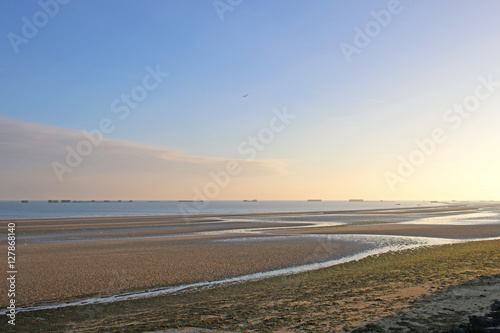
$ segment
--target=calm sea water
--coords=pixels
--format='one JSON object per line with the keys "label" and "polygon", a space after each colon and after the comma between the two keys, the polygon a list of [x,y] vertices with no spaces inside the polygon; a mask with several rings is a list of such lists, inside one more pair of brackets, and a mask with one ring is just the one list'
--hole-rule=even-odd
{"label": "calm sea water", "polygon": [[296,212],[330,211],[343,210],[358,210],[384,208],[398,208],[422,206],[433,206],[441,204],[427,202],[403,201],[394,202],[388,201],[368,201],[364,202],[330,201],[313,202],[303,201],[263,201],[253,202],[231,201],[188,202],[166,201],[155,202],[147,201],[121,202],[93,202],[49,203],[45,201],[31,201],[25,204],[18,201],[0,201],[0,220],[15,219],[47,218],[84,217],[152,216],[192,214],[224,214],[247,213]]}

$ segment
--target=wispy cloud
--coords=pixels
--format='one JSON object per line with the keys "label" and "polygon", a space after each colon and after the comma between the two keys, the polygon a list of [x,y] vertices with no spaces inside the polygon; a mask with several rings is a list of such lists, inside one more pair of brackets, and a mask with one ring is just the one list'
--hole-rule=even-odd
{"label": "wispy cloud", "polygon": [[64,181],[59,182],[51,165],[54,161],[64,163],[67,153],[65,147],[70,146],[75,147],[85,137],[81,131],[62,128],[35,123],[31,123],[0,117],[0,200],[25,198],[38,199],[67,197],[71,199],[96,198],[119,198],[142,199],[155,198],[170,199],[190,197],[192,188],[207,181],[210,172],[216,172],[224,169],[229,161],[237,161],[242,170],[238,178],[280,175],[285,171],[285,163],[281,161],[249,161],[242,159],[231,159],[190,155],[180,150],[145,145],[123,140],[105,139],[70,173],[65,174]]}

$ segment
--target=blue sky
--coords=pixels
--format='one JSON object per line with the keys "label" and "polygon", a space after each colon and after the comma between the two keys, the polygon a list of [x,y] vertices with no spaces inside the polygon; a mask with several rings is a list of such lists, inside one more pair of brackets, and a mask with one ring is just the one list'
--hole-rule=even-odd
{"label": "blue sky", "polygon": [[[498,11],[500,7],[497,1],[314,1],[220,1],[236,5],[220,19],[212,1],[74,1],[58,5],[58,12],[25,44],[12,47],[8,33],[22,36],[23,16],[32,22],[35,14],[43,10],[39,2],[5,1],[0,12],[0,27],[4,36],[0,49],[0,108],[4,123],[26,129],[25,123],[39,124],[39,132],[19,134],[21,138],[39,138],[52,154],[59,147],[63,150],[47,159],[48,168],[34,167],[28,170],[11,166],[26,163],[14,144],[19,138],[3,133],[3,173],[30,180],[23,191],[9,192],[6,179],[1,198],[22,197],[45,198],[48,194],[87,198],[93,193],[74,190],[118,167],[112,164],[94,165],[87,159],[73,172],[66,174],[64,185],[50,172],[51,160],[60,161],[70,140],[49,138],[53,132],[73,139],[72,133],[95,129],[103,118],[111,119],[116,127],[105,137],[127,145],[139,145],[149,152],[152,147],[181,152],[187,157],[241,161],[246,158],[237,149],[240,144],[266,127],[274,115],[273,110],[285,108],[296,117],[284,131],[275,134],[272,141],[250,162],[274,164],[269,173],[250,177],[238,175],[212,199],[240,199],[248,196],[264,199],[306,199],[311,196],[329,199],[347,199],[352,196],[376,199],[451,199],[453,195],[465,199],[498,198],[499,177],[481,172],[485,165],[496,167],[499,162],[496,153],[500,139],[493,125],[497,122],[500,91],[482,102],[477,112],[457,131],[444,127],[449,138],[409,176],[395,186],[388,186],[387,171],[397,175],[399,156],[408,156],[415,148],[414,141],[428,137],[434,128],[446,126],[442,120],[445,110],[470,95],[478,84],[478,76],[500,78],[498,63],[500,56]],[[184,181],[186,185],[162,178],[162,171],[150,181],[173,190],[168,192],[139,185],[149,170],[145,166],[140,176],[133,165],[124,177],[138,177],[139,197],[157,199],[191,198],[194,187],[203,188],[211,179],[207,175],[215,166],[177,177],[178,169],[164,169],[164,173]],[[123,121],[111,108],[112,102],[142,83],[148,67],[170,73]],[[374,18],[372,12],[387,11],[391,5],[399,9],[365,47],[347,62],[340,46],[342,42],[354,45],[355,27],[363,30]],[[477,163],[469,166],[463,156],[479,152]],[[465,162],[468,166],[461,173],[450,176],[449,166],[460,169]],[[31,139],[24,144],[39,152],[40,147]],[[109,190],[105,195],[116,198],[118,192]],[[38,184],[36,179],[50,179]],[[33,165],[45,165],[38,160]]]}

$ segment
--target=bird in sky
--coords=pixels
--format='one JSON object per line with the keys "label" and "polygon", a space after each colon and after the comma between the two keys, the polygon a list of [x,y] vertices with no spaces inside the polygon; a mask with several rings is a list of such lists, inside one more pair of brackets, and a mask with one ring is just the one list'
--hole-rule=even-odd
{"label": "bird in sky", "polygon": [[248,97],[249,94],[245,94],[243,97],[243,98]]}

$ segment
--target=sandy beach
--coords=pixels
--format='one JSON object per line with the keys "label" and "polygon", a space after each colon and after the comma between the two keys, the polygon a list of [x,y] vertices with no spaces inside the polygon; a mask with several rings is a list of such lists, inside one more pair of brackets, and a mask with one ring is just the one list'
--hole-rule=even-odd
{"label": "sandy beach", "polygon": [[494,298],[500,298],[500,241],[481,241],[388,253],[319,270],[219,288],[130,301],[63,308],[19,313],[24,328],[29,331],[60,332],[91,332],[102,331],[125,332],[362,332],[440,332],[468,321],[468,315],[483,315]]}
{"label": "sandy beach", "polygon": [[[17,300],[21,306],[29,306],[62,300],[72,300],[87,296],[105,296],[132,290],[145,290],[156,287],[214,280],[241,275],[303,264],[307,262],[317,245],[316,241],[267,241],[234,243],[230,242],[214,242],[214,237],[184,237],[167,241],[162,239],[97,241],[81,242],[73,244],[63,243],[26,245],[18,250],[20,263]],[[335,246],[335,258],[365,249],[362,245],[347,242],[339,243]]]}
{"label": "sandy beach", "polygon": [[[249,214],[218,216],[168,217],[28,220],[15,221],[18,232],[18,292],[16,300],[21,308],[78,301],[91,297],[106,297],[125,293],[207,281],[215,281],[227,278],[338,259],[382,248],[397,250],[410,246],[416,247],[476,239],[489,239],[500,236],[500,224],[498,220],[498,207],[491,205],[451,205],[447,207],[356,211],[271,214]],[[406,293],[413,299],[442,288],[448,283],[468,280],[479,275],[474,273],[464,279],[434,282],[422,280],[409,287],[402,285],[394,286],[396,292]],[[309,313],[307,297],[287,306],[298,307]],[[455,217],[458,224],[438,223],[442,217]],[[302,287],[316,293],[320,291],[311,289],[316,280],[308,287],[307,278],[303,277]],[[181,295],[164,296],[160,299],[172,297],[181,302],[192,293]],[[3,293],[0,297],[0,306],[5,307],[7,301]],[[249,324],[253,321],[243,315],[240,320]],[[359,310],[357,305],[350,309],[352,319],[356,316],[352,312]],[[497,268],[488,267],[488,274],[496,273]],[[347,300],[338,299],[333,304],[346,304]],[[118,302],[106,306],[112,308],[126,303]],[[190,326],[190,321],[182,321],[182,326]],[[218,288],[213,291],[215,295],[225,289]],[[401,269],[400,274],[407,278],[407,272]],[[276,302],[287,301],[277,296]],[[431,219],[437,223],[431,224],[425,219]],[[378,317],[385,312],[376,311]],[[6,287],[6,282],[2,281],[2,288]],[[45,311],[69,311],[61,309]],[[2,243],[0,251],[6,250]],[[306,272],[304,276],[315,276]],[[359,282],[356,288],[363,288]],[[374,264],[378,259],[370,259]],[[219,327],[212,323],[209,327]]]}

